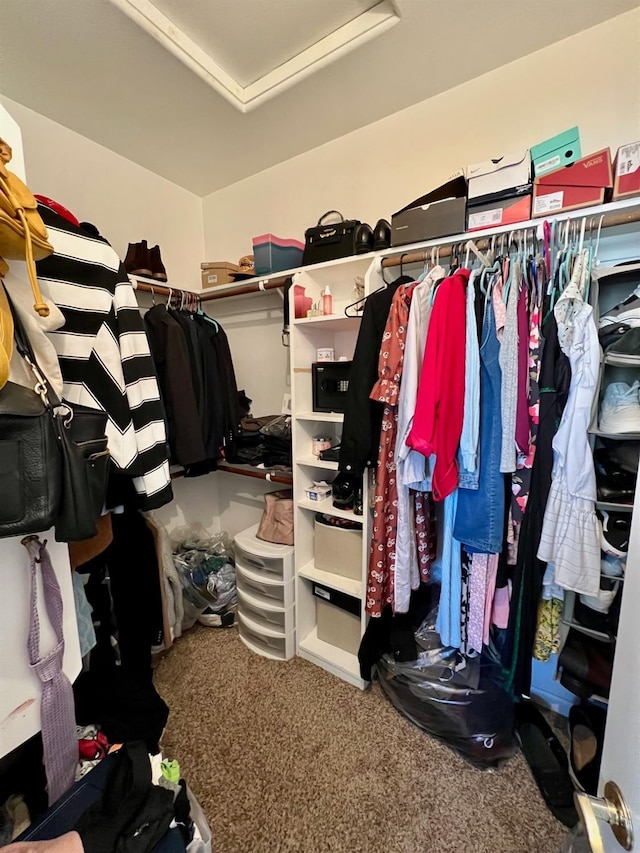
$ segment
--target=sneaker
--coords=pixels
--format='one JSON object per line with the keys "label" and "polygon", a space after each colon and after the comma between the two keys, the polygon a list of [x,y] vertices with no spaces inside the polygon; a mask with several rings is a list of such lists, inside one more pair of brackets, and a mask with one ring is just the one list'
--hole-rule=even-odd
{"label": "sneaker", "polygon": [[601,559],[601,574],[604,576],[614,578],[619,578],[623,577],[626,566],[626,561],[624,558],[620,558],[605,554]]}
{"label": "sneaker", "polygon": [[632,385],[622,382],[613,382],[606,387],[600,409],[600,430],[604,433],[616,434],[640,432],[640,381],[636,380]]}
{"label": "sneaker", "polygon": [[625,366],[635,366],[640,365],[640,327],[635,327],[628,330],[606,348],[605,357],[606,363],[614,365]]}
{"label": "sneaker", "polygon": [[600,328],[619,323],[625,323],[631,326],[636,326],[640,325],[640,285],[638,285],[628,297],[620,303],[607,311],[600,317],[599,324]]}
{"label": "sneaker", "polygon": [[569,755],[569,772],[577,788],[593,796],[597,794],[606,720],[606,710],[596,705],[585,703],[571,707],[569,717],[569,725],[571,737],[571,747]]}
{"label": "sneaker", "polygon": [[629,545],[630,525],[631,515],[628,513],[610,513],[603,511],[599,511],[602,517],[601,530],[601,548],[605,555],[620,558],[626,557]]}

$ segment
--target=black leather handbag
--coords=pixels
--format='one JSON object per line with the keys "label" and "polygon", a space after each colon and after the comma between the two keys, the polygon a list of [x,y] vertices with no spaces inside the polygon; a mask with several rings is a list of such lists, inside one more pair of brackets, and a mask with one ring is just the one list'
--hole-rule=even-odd
{"label": "black leather handbag", "polygon": [[[302,261],[303,265],[313,264],[350,256],[355,254],[355,234],[358,227],[361,223],[357,220],[345,220],[341,213],[335,210],[328,212],[321,216],[316,226],[310,228],[305,231],[305,246]],[[337,215],[341,220],[332,224],[322,224],[324,219],[331,215]]]}
{"label": "black leather handbag", "polygon": [[48,530],[54,523],[56,540],[64,542],[88,539],[95,535],[105,496],[109,457],[106,433],[107,413],[59,401],[39,367],[31,346],[17,315],[11,305],[14,323],[16,349],[28,365],[36,380],[35,391],[8,382],[0,393],[0,538]]}

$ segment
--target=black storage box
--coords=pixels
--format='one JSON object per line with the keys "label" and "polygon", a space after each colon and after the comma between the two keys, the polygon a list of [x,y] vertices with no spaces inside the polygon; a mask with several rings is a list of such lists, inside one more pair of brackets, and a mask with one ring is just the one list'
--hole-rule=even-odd
{"label": "black storage box", "polygon": [[331,412],[344,412],[351,365],[350,361],[340,362],[318,362],[312,364],[312,375],[313,391],[312,395],[313,411],[330,413]]}
{"label": "black storage box", "polygon": [[396,246],[465,232],[466,225],[467,180],[461,175],[429,193],[415,200],[392,216],[391,223],[391,245]]}

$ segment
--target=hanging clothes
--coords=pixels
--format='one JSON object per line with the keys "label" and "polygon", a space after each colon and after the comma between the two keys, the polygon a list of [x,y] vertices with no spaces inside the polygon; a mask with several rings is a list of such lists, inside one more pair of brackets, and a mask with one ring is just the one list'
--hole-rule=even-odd
{"label": "hanging clothes", "polygon": [[[500,345],[496,335],[494,307],[493,300],[489,297],[486,301],[480,355],[480,442],[479,481],[477,490],[461,489],[458,497],[453,534],[468,550],[483,553],[500,553],[503,547],[504,531],[504,475],[500,473],[500,455],[502,443],[501,406],[501,370],[499,362]],[[497,283],[499,278],[495,277],[489,284],[490,289]]]}
{"label": "hanging clothes", "polygon": [[464,408],[466,286],[471,272],[466,269],[459,269],[439,285],[431,315],[414,419],[407,443],[425,456],[437,455],[432,478],[433,499],[441,501],[458,486],[458,471],[456,456],[463,426]]}
{"label": "hanging clothes", "polygon": [[371,391],[371,399],[384,404],[380,436],[368,574],[366,602],[366,611],[369,615],[379,617],[387,604],[392,604],[394,600],[394,579],[396,551],[398,488],[397,490],[395,452],[398,418],[398,404],[409,313],[414,285],[407,287],[399,287],[394,295],[381,343],[379,358],[378,380]]}
{"label": "hanging clothes", "polygon": [[417,588],[420,582],[428,577],[430,562],[434,559],[435,545],[435,533],[430,495],[431,479],[427,471],[427,461],[423,455],[407,446],[406,441],[412,426],[431,310],[431,295],[436,283],[444,279],[446,274],[442,267],[436,265],[415,288],[412,295],[403,362],[402,380],[398,403],[398,424],[395,451],[397,488],[398,492],[397,516],[396,567],[394,591],[394,613],[407,613],[410,601],[411,591]]}
{"label": "hanging clothes", "polygon": [[103,238],[94,236],[61,216],[45,204],[39,203],[38,210],[47,228],[55,253],[37,263],[37,275],[47,294],[64,315],[64,326],[48,334],[56,350],[62,372],[64,397],[69,402],[104,411],[108,416],[106,431],[111,458],[115,467],[133,479],[141,509],[157,509],[173,499],[167,454],[167,440],[165,423],[156,374],[134,290],[116,253]]}
{"label": "hanging clothes", "polygon": [[367,467],[375,466],[378,455],[379,440],[384,406],[378,401],[371,399],[370,395],[377,378],[380,347],[394,296],[400,285],[411,283],[412,279],[402,276],[393,282],[368,296],[365,304],[353,358],[345,401],[345,407],[338,470],[353,475],[361,475]]}
{"label": "hanging clothes", "polygon": [[592,454],[588,439],[588,431],[593,403],[597,392],[599,373],[600,351],[592,307],[584,302],[579,302],[559,327],[559,335],[565,344],[572,374],[569,395],[560,426],[553,440],[554,462],[551,488],[546,508],[537,558],[554,565],[554,582],[565,589],[588,595],[597,595],[600,587],[600,529],[595,510],[596,482]]}
{"label": "hanging clothes", "polygon": [[553,456],[552,442],[566,404],[570,384],[571,372],[569,361],[560,348],[555,317],[546,299],[543,314],[547,313],[542,328],[541,350],[539,419],[529,495],[520,533],[506,637],[501,659],[505,670],[505,687],[516,695],[529,694],[531,681],[531,659],[536,629],[537,611],[545,569],[545,565],[536,555],[541,533],[544,514],[551,483]]}

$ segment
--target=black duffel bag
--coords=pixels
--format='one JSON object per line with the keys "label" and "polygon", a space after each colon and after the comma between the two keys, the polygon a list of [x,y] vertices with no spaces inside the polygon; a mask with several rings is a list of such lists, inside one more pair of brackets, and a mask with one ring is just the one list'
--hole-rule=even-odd
{"label": "black duffel bag", "polygon": [[[340,212],[333,210],[325,213],[318,221],[318,225],[305,230],[305,246],[302,261],[303,266],[350,256],[355,254],[355,237],[357,228],[361,224],[359,220],[345,220]],[[340,221],[330,224],[322,224],[325,219],[332,215],[340,216]]]}

